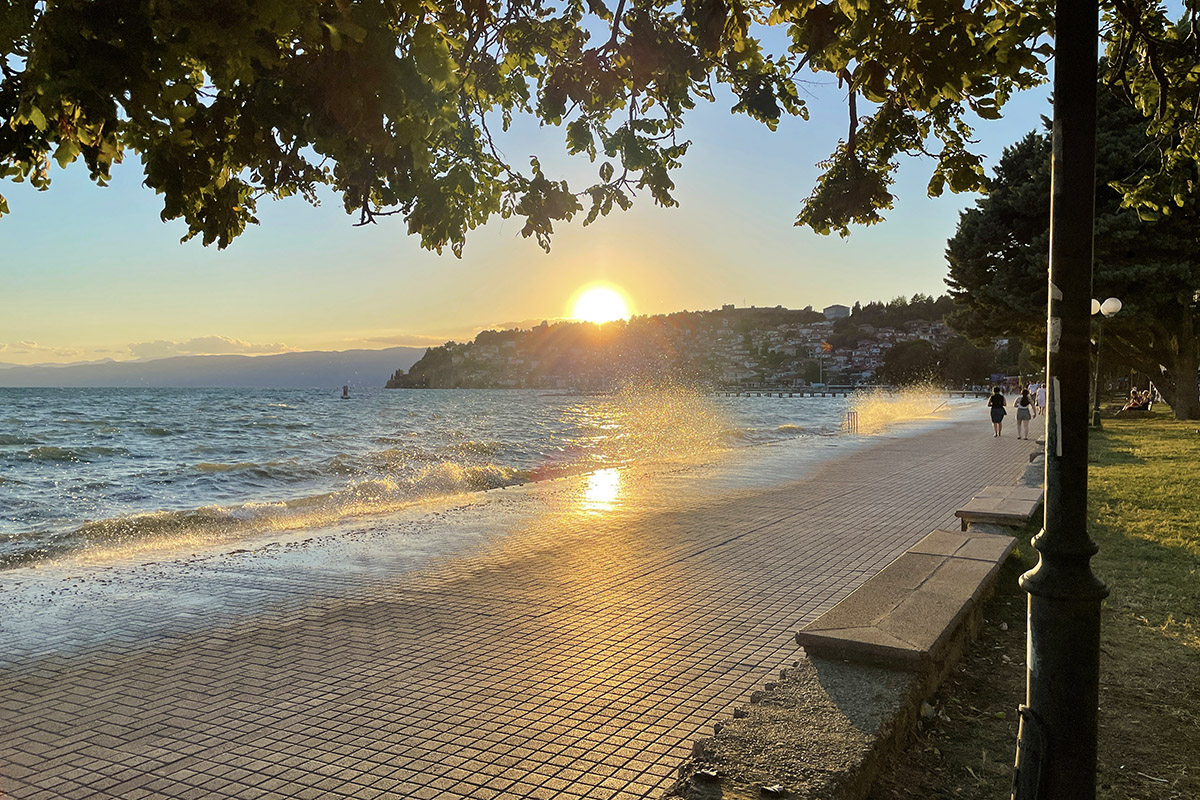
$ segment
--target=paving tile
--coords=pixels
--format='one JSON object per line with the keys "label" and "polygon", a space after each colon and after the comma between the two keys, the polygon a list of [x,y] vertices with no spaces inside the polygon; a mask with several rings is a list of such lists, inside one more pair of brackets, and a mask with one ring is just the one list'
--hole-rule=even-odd
{"label": "paving tile", "polygon": [[[642,798],[660,795],[698,737],[798,656],[793,634],[931,532],[959,527],[953,513],[985,486],[1013,483],[1024,470],[1029,450],[1014,440],[999,443],[976,425],[953,423],[925,436],[891,437],[817,468],[807,479],[772,490],[743,491],[689,507],[659,505],[582,519],[547,508],[544,518],[420,570],[395,570],[385,561],[356,571],[315,569],[265,575],[223,564],[192,574],[216,595],[254,591],[266,598],[257,614],[209,619],[199,612],[164,624],[152,602],[130,608],[108,636],[84,648],[74,646],[70,627],[44,626],[38,641],[0,639],[0,654],[13,654],[0,673],[0,761],[27,770],[3,784],[11,800],[101,797],[234,800],[425,798]],[[929,542],[931,558],[949,545]]]}

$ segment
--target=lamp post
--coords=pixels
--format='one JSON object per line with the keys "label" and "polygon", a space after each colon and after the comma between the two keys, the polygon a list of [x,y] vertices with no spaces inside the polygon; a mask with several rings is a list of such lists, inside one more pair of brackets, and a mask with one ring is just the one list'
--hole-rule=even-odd
{"label": "lamp post", "polygon": [[1091,571],[1089,561],[1098,548],[1087,532],[1087,484],[1089,424],[1090,300],[1092,281],[1099,4],[1097,0],[1056,0],[1051,224],[1047,348],[1048,399],[1045,458],[1044,529],[1031,541],[1039,556],[1038,564],[1020,579],[1028,595],[1027,701],[1021,708],[1013,798],[1017,800],[1096,800],[1099,673],[1100,605],[1108,590]]}
{"label": "lamp post", "polygon": [[1122,303],[1117,297],[1110,297],[1102,303],[1094,298],[1091,302],[1091,312],[1093,316],[1098,314],[1102,315],[1098,320],[1097,346],[1096,353],[1096,371],[1094,385],[1094,406],[1092,420],[1092,426],[1096,428],[1102,427],[1100,416],[1100,381],[1102,337],[1104,319],[1113,317],[1122,309]]}

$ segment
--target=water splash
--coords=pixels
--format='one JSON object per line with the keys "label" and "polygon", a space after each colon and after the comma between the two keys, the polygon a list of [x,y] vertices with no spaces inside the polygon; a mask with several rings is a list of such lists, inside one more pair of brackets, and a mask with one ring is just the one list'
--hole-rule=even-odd
{"label": "water splash", "polygon": [[858,432],[862,434],[876,433],[893,424],[932,416],[948,408],[944,390],[932,384],[920,384],[907,386],[897,390],[876,389],[855,394],[848,404],[847,411],[857,413]]}
{"label": "water splash", "polygon": [[616,428],[611,437],[614,451],[611,456],[621,461],[686,457],[726,447],[731,433],[739,431],[723,410],[715,404],[710,396],[691,386],[668,382],[654,382],[625,386],[612,397],[606,409],[611,415],[610,423]]}

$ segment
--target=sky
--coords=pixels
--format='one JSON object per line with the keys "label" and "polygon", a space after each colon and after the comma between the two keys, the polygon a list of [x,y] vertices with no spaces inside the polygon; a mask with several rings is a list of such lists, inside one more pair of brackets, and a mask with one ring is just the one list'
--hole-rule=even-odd
{"label": "sky", "polygon": [[[846,130],[845,100],[832,79],[809,84],[811,120],[787,119],[775,133],[743,115],[732,115],[728,98],[693,110],[684,132],[693,145],[674,177],[680,208],[660,208],[643,192],[629,212],[617,211],[585,228],[580,221],[558,225],[549,255],[519,233],[519,221],[497,219],[469,235],[463,258],[423,251],[398,215],[356,228],[337,197],[326,192],[318,209],[299,198],[259,202],[260,221],[224,251],[180,239],[187,230],[182,222],[161,223],[159,197],[141,185],[141,166],[135,155],[116,167],[110,187],[91,185],[82,163],[52,168],[53,186],[41,194],[22,184],[2,183],[12,213],[0,219],[0,364],[24,364],[160,357],[179,354],[248,353],[437,345],[451,339],[465,341],[486,328],[527,327],[570,315],[570,303],[582,286],[602,281],[621,289],[638,315],[710,309],[726,304],[803,308],[945,292],[944,246],[972,195],[925,196],[933,162],[922,158],[906,159],[893,189],[899,200],[882,225],[855,229],[847,240],[792,226],[819,173],[815,164],[830,154]],[[580,189],[595,166],[565,155],[562,130],[524,123],[501,144],[515,164],[537,153],[549,175],[572,176]],[[1049,112],[1048,87],[1013,98],[1002,120],[982,124],[977,131],[989,164]]]}

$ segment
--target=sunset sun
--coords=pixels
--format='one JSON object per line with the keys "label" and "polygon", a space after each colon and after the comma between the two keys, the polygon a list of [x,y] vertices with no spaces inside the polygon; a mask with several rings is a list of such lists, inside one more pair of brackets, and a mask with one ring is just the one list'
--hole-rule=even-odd
{"label": "sunset sun", "polygon": [[601,285],[593,285],[582,290],[578,295],[572,307],[571,316],[578,320],[596,323],[601,323],[628,318],[630,313],[627,301],[621,293],[612,287]]}

